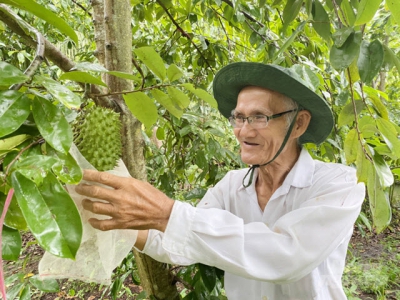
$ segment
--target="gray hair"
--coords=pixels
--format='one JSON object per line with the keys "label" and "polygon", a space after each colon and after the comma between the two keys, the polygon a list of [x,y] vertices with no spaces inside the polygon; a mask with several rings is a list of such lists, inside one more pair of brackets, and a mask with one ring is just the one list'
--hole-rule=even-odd
{"label": "gray hair", "polygon": [[[282,100],[285,110],[287,110],[298,109],[299,107],[298,103],[291,98],[285,95],[279,100]],[[287,128],[285,129],[288,129],[296,114],[293,112],[285,115],[284,116],[286,119],[286,124]]]}

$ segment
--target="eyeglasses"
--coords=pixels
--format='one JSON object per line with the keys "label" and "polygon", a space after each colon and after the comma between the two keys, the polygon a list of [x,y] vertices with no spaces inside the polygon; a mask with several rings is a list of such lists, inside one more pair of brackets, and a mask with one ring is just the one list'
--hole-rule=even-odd
{"label": "eyeglasses", "polygon": [[246,119],[248,123],[252,128],[257,129],[265,128],[268,124],[269,120],[274,119],[291,112],[297,111],[297,109],[293,109],[291,110],[285,111],[281,113],[275,114],[271,116],[263,115],[257,115],[245,117],[237,116],[231,116],[229,119],[231,125],[235,128],[242,128],[244,125]]}

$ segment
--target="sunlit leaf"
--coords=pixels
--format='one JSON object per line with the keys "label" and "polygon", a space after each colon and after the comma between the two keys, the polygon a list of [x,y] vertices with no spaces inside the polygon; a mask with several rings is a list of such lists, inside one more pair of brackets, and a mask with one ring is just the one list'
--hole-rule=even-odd
{"label": "sunlit leaf", "polygon": [[1,152],[2,151],[9,151],[14,149],[25,141],[30,138],[30,136],[26,134],[22,134],[20,135],[16,135],[8,138],[2,139],[0,139],[0,154]]}
{"label": "sunlit leaf", "polygon": [[192,84],[187,83],[185,84],[181,84],[192,93],[202,100],[206,102],[212,107],[217,108],[217,103],[213,96],[208,93],[204,90],[199,88],[195,88]]}
{"label": "sunlit leaf", "polygon": [[181,117],[183,113],[183,109],[175,102],[165,93],[160,90],[154,88],[151,92],[156,101],[158,102],[164,107],[174,116],[178,118],[180,118]]}
{"label": "sunlit leaf", "polygon": [[[17,201],[14,196],[11,201],[8,208],[7,213],[5,217],[4,224],[10,228],[18,230],[25,230],[27,229],[27,225],[25,220],[19,207]],[[6,195],[0,193],[0,209],[1,213],[3,211],[6,198]]]}
{"label": "sunlit leaf", "polygon": [[351,5],[350,1],[342,1],[340,7],[341,7],[340,12],[341,13],[342,13],[344,18],[344,22],[343,23],[350,25],[348,26],[353,26],[355,21],[355,14],[352,6]]}
{"label": "sunlit leaf", "polygon": [[285,28],[296,18],[299,13],[301,7],[303,3],[303,0],[288,0],[283,11],[284,28]]}
{"label": "sunlit leaf", "polygon": [[400,6],[398,0],[386,0],[386,3],[392,15],[392,17],[397,24],[400,25]]}
{"label": "sunlit leaf", "polygon": [[174,64],[172,64],[168,67],[167,72],[168,79],[172,82],[176,80],[179,80],[184,75],[182,71]]}
{"label": "sunlit leaf", "polygon": [[380,154],[375,153],[373,157],[373,161],[377,175],[378,175],[380,182],[380,183],[383,188],[391,186],[394,182],[394,177],[389,167]]}
{"label": "sunlit leaf", "polygon": [[389,120],[389,114],[387,108],[383,102],[382,103],[381,97],[384,97],[384,93],[371,87],[367,86],[363,86],[363,89],[367,96],[372,102],[374,106],[380,117],[384,119]]}
{"label": "sunlit leaf", "polygon": [[190,102],[190,100],[188,96],[180,90],[174,87],[170,86],[166,88],[168,89],[167,90],[168,94],[174,102],[178,103],[179,107],[183,109],[187,108],[189,106]]}
{"label": "sunlit leaf", "polygon": [[400,158],[400,142],[396,129],[391,122],[382,118],[378,118],[376,121],[378,127],[383,138],[385,142],[388,146],[393,152],[394,155],[398,158]]}
{"label": "sunlit leaf", "polygon": [[383,45],[384,55],[384,60],[389,63],[391,67],[394,66],[397,68],[398,72],[400,72],[400,60],[393,51],[392,49],[385,45]]}
{"label": "sunlit leaf", "polygon": [[356,129],[351,129],[347,134],[344,143],[344,150],[346,158],[346,162],[347,164],[351,164],[355,162],[357,158],[358,151],[361,151],[360,146]]}
{"label": "sunlit leaf", "polygon": [[134,116],[148,128],[151,128],[152,125],[156,123],[158,116],[157,109],[152,99],[148,97],[145,93],[141,92],[136,92],[134,93],[124,94],[123,97],[128,107]]}
{"label": "sunlit leaf", "polygon": [[27,118],[30,112],[30,99],[23,94],[16,91],[10,90],[0,91],[0,137],[2,137],[13,132],[20,127]]}
{"label": "sunlit leaf", "polygon": [[340,112],[338,119],[338,125],[339,127],[352,124],[355,120],[354,107],[355,107],[357,114],[365,108],[365,103],[364,105],[363,101],[356,100],[356,101],[348,103]]}
{"label": "sunlit leaf", "polygon": [[292,34],[285,42],[280,48],[279,51],[274,54],[273,59],[274,63],[277,63],[277,61],[281,53],[283,53],[293,42],[299,34],[303,31],[306,24],[306,22],[301,22],[294,32]]}
{"label": "sunlit leaf", "polygon": [[166,70],[164,62],[160,55],[155,51],[153,47],[145,46],[147,47],[143,47],[139,48],[133,50],[134,52],[137,56],[155,75],[161,79],[161,81],[164,81],[166,77]]}
{"label": "sunlit leaf", "polygon": [[361,1],[358,7],[355,23],[354,24],[355,26],[360,25],[367,23],[372,20],[382,1],[383,0],[361,0]]}
{"label": "sunlit leaf", "polygon": [[70,125],[65,118],[60,108],[54,105],[49,101],[43,98],[35,97],[33,101],[32,110],[33,116],[37,126],[44,139],[56,150],[64,153],[68,152],[72,144],[73,137],[72,130]]}

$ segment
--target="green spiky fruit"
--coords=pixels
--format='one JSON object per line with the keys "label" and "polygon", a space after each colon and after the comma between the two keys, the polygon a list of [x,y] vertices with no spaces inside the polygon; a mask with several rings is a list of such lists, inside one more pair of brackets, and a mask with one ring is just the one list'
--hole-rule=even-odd
{"label": "green spiky fruit", "polygon": [[121,122],[119,118],[119,114],[110,109],[97,106],[84,110],[80,113],[73,124],[74,142],[81,153],[97,170],[102,171],[112,170],[116,165],[118,160],[121,156],[121,150],[122,146],[121,137]]}

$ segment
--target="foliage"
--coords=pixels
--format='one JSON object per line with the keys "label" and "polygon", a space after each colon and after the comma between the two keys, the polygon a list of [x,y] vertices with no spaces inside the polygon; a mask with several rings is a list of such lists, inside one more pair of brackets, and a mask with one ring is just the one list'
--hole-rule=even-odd
{"label": "foliage", "polygon": [[[229,62],[243,60],[277,64],[292,68],[315,90],[321,93],[331,106],[335,116],[336,126],[327,141],[321,145],[305,145],[314,156],[325,161],[339,162],[356,167],[359,180],[366,183],[372,223],[376,231],[382,232],[391,221],[390,188],[400,176],[398,165],[400,158],[399,96],[400,46],[398,38],[400,19],[398,7],[394,0],[328,1],[310,0],[267,1],[155,0],[132,0],[132,26],[134,61],[133,73],[111,72],[96,63],[94,38],[88,2],[42,0],[37,2],[22,0],[0,1],[10,6],[15,13],[13,18],[35,39],[37,31],[46,34],[46,38],[75,61],[75,68],[64,73],[54,65],[40,66],[31,77],[23,73],[40,56],[10,32],[5,23],[0,26],[0,120],[0,202],[6,213],[2,235],[7,244],[2,246],[4,259],[16,259],[21,251],[19,231],[29,228],[45,251],[64,257],[74,257],[81,237],[81,224],[72,200],[62,189],[63,184],[75,184],[81,180],[81,171],[68,152],[72,142],[71,123],[85,98],[91,97],[89,85],[106,86],[100,75],[107,73],[133,82],[135,89],[122,95],[130,110],[144,125],[144,134],[148,141],[146,153],[150,181],[170,195],[181,200],[195,202],[230,169],[242,166],[236,154],[237,146],[225,120],[218,115],[215,101],[209,93],[212,79],[216,71]],[[188,269],[193,286],[208,282],[200,265]],[[156,147],[151,139],[153,130],[161,146]],[[202,295],[191,292],[188,299],[201,299]],[[70,212],[68,221],[63,213],[66,209]],[[15,196],[7,202],[7,194]]]}

